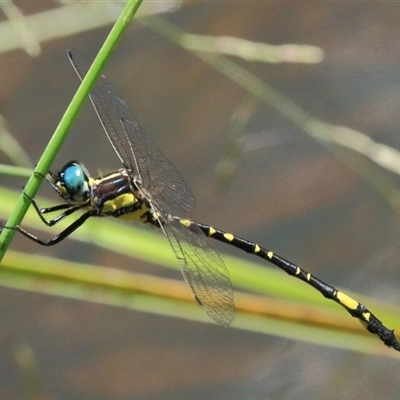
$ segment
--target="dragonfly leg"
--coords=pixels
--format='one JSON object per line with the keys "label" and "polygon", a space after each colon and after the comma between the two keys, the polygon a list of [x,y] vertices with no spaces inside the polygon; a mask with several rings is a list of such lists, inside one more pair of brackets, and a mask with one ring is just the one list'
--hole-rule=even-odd
{"label": "dragonfly leg", "polygon": [[14,227],[3,226],[3,228],[8,229],[15,229],[29,239],[41,245],[46,246],[51,246],[55,245],[59,243],[80,227],[89,218],[96,215],[94,210],[90,210],[86,212],[86,213],[82,215],[70,225],[60,233],[51,239],[47,241],[43,241],[36,236],[27,231],[18,225]]}

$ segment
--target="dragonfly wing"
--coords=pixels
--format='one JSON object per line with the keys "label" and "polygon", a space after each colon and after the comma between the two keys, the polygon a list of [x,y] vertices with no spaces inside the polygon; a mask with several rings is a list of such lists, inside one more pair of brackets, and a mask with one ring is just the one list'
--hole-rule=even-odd
{"label": "dragonfly wing", "polygon": [[179,221],[174,220],[162,227],[177,258],[180,262],[183,275],[187,283],[190,287],[196,300],[205,310],[210,317],[221,325],[228,326],[232,323],[234,316],[234,298],[232,285],[229,277],[229,273],[223,261],[218,254],[209,247],[206,241],[206,237],[200,229],[195,226],[188,228],[184,227]]}
{"label": "dragonfly wing", "polygon": [[[100,76],[90,94],[90,98],[107,136],[111,144],[125,168],[132,171],[135,181],[145,197],[157,205],[160,213],[165,217],[172,215],[183,217],[189,217],[194,207],[195,199],[190,189],[173,165],[144,131],[137,119],[124,100],[120,97],[115,89],[108,81],[104,75]],[[81,81],[88,71],[90,65],[84,57],[76,50],[68,50],[69,58]]]}
{"label": "dragonfly wing", "polygon": [[169,215],[179,216],[185,218],[190,217],[195,204],[195,199],[189,187],[177,171],[173,165],[144,131],[139,138],[137,124],[133,119],[125,119],[120,121],[128,138],[130,138],[129,142],[135,155],[142,182],[138,186],[148,200],[157,205],[158,210],[165,218]]}
{"label": "dragonfly wing", "polygon": [[[97,114],[110,141],[121,162],[128,169],[132,169],[134,173],[138,173],[129,144],[127,139],[121,131],[120,124],[120,118],[125,115],[116,115],[116,108],[113,103],[117,94],[114,88],[102,74],[97,81],[90,94],[90,98]],[[82,81],[90,68],[90,63],[76,50],[72,49],[68,51],[69,60],[81,81]],[[115,144],[117,139],[121,142],[117,147]],[[117,111],[121,112],[120,107]],[[128,107],[126,106],[127,110],[130,111]]]}
{"label": "dragonfly wing", "polygon": [[[227,326],[232,322],[234,313],[233,291],[228,271],[220,257],[207,245],[206,237],[200,229],[194,225],[186,227],[172,217],[189,218],[195,203],[195,199],[189,187],[170,162],[144,131],[135,116],[103,74],[98,80],[90,95],[91,100],[108,138],[111,144],[125,168],[129,171],[136,186],[151,205],[154,211],[154,216],[160,220],[160,225],[167,237],[176,256],[181,263],[182,271],[185,279],[192,290],[197,301],[215,321],[222,325]],[[71,62],[80,79],[84,78],[89,68],[89,64],[81,54],[75,50],[70,50],[68,54]]]}

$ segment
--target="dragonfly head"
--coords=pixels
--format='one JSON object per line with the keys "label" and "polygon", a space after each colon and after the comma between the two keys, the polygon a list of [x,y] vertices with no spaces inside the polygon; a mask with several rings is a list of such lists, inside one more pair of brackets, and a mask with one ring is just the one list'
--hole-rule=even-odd
{"label": "dragonfly head", "polygon": [[71,161],[65,164],[59,173],[51,175],[53,182],[57,187],[61,196],[68,202],[76,204],[84,203],[89,200],[91,187],[90,183],[91,179],[89,173],[84,166],[84,165],[76,161]]}

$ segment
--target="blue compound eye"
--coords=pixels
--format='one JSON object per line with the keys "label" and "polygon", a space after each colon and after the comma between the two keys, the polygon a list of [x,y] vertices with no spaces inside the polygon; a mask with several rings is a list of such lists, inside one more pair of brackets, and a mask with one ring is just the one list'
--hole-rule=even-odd
{"label": "blue compound eye", "polygon": [[65,187],[67,188],[68,192],[73,193],[81,193],[84,189],[86,181],[85,180],[85,175],[83,170],[81,166],[73,165],[65,169],[63,178],[64,178]]}

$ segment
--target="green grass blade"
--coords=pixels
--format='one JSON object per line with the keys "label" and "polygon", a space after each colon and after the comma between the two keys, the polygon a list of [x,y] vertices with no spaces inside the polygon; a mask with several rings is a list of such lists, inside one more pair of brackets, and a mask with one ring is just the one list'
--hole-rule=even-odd
{"label": "green grass blade", "polygon": [[[189,289],[182,280],[177,281],[87,264],[74,263],[37,255],[8,252],[0,271],[0,284],[5,287],[36,292],[131,309],[138,311],[208,323],[213,323],[194,301]],[[294,302],[270,300],[260,296],[236,293],[236,316],[232,327],[239,329],[322,345],[373,354],[396,356],[395,352],[385,348],[378,340],[370,335],[360,326],[354,329],[348,326],[348,318],[343,317],[337,318],[334,312],[323,310],[319,315],[313,306],[300,306]]]}

